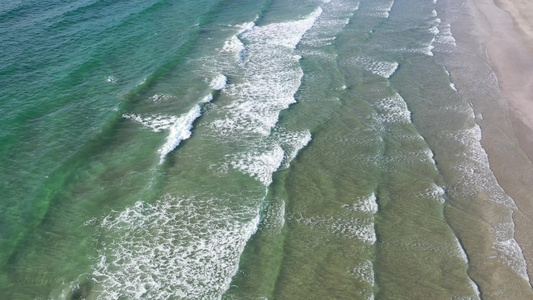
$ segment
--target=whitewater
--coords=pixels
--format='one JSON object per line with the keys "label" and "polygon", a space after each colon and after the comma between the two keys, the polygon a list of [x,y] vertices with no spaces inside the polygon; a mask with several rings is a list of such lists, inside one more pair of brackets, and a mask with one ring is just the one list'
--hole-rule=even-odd
{"label": "whitewater", "polygon": [[[213,0],[189,1],[136,0],[130,3],[77,0],[68,5],[56,0],[8,4],[0,9],[0,72],[5,92],[0,97],[1,236],[0,295],[10,299],[281,299],[285,298],[386,299],[393,297],[416,299],[429,295],[436,299],[478,299],[512,283],[529,287],[528,267],[520,244],[516,240],[512,214],[519,209],[495,178],[483,142],[485,124],[472,103],[476,96],[457,76],[458,65],[475,74],[490,72],[464,58],[474,56],[476,47],[465,47],[465,36],[455,36],[456,20],[460,20],[463,1],[414,0],[408,3],[389,0],[244,1],[233,3]],[[500,281],[492,282],[490,268],[498,269]],[[490,78],[479,78],[479,85],[493,86]]]}

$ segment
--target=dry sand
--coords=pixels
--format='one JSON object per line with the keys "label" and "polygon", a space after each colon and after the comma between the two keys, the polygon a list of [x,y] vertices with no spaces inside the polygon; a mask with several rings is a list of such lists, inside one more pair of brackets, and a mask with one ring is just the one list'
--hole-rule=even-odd
{"label": "dry sand", "polygon": [[[530,281],[533,277],[533,163],[533,96],[533,2],[529,0],[468,0],[478,25],[477,32],[486,47],[489,62],[497,76],[501,91],[508,105],[509,112],[507,121],[500,126],[511,128],[506,134],[512,143],[506,143],[490,137],[490,134],[483,138],[483,145],[488,154],[492,169],[499,183],[516,202],[518,209],[513,214],[515,225],[515,238],[521,247],[527,262]],[[509,121],[512,127],[508,125]]]}
{"label": "dry sand", "polygon": [[511,15],[514,24],[516,29],[522,36],[531,52],[533,52],[533,2],[530,0],[495,0],[495,3],[501,8]]}

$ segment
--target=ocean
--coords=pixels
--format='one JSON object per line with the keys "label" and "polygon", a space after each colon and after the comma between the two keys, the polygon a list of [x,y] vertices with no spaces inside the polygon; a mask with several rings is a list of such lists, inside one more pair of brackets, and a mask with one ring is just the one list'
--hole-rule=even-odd
{"label": "ocean", "polygon": [[453,28],[464,12],[464,0],[253,0],[132,0],[128,1],[86,0],[3,1],[0,14],[0,299],[481,299],[500,299],[511,290],[531,293],[525,259],[514,237],[513,213],[518,208],[497,182],[482,144],[483,125],[491,126],[474,103],[485,98],[488,111],[500,109],[501,101],[496,78],[466,21]]}

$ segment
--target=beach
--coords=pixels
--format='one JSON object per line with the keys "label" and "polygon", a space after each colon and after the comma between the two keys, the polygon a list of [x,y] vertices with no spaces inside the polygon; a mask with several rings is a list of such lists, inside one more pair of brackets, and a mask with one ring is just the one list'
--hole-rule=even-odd
{"label": "beach", "polygon": [[528,155],[530,162],[533,157],[533,101],[531,96],[533,89],[533,11],[529,2],[518,0],[512,1],[498,0],[494,2],[502,9],[509,13],[512,19],[496,9],[479,3],[478,7],[487,18],[492,30],[487,45],[490,62],[496,70],[503,93],[509,105],[511,119],[515,132],[523,151]]}
{"label": "beach", "polygon": [[[533,11],[529,1],[515,0],[473,0],[466,3],[467,9],[474,22],[473,31],[485,48],[488,61],[496,75],[501,95],[493,95],[493,99],[482,98],[472,101],[477,111],[482,113],[478,118],[483,134],[482,143],[488,155],[491,167],[499,183],[509,196],[513,198],[517,206],[513,213],[513,220],[515,224],[515,237],[520,245],[528,265],[529,279],[533,274],[533,235],[530,230],[533,225],[533,168],[531,162],[533,155],[533,68]],[[501,102],[500,97],[506,101]]]}

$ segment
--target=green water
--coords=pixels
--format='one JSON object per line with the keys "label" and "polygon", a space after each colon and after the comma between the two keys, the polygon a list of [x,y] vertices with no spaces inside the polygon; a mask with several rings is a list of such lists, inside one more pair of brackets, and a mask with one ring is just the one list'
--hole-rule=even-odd
{"label": "green water", "polygon": [[0,74],[4,93],[0,96],[1,238],[0,295],[7,299],[474,299],[501,299],[506,290],[518,289],[523,297],[530,293],[524,259],[515,240],[511,215],[516,208],[495,179],[480,141],[480,119],[471,106],[481,96],[468,86],[469,76],[457,77],[455,72],[464,68],[482,88],[495,86],[476,50],[451,35],[463,3],[456,1],[273,1],[77,1],[67,5],[59,2],[13,3],[0,9],[0,53]]}

